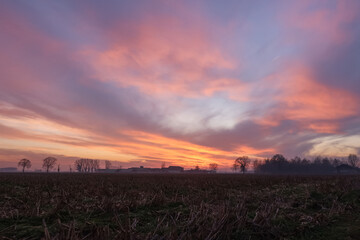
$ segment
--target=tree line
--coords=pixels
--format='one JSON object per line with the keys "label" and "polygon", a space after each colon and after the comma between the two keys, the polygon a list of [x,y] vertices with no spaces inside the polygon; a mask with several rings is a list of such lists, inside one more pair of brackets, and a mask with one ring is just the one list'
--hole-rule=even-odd
{"label": "tree line", "polygon": [[[285,174],[321,174],[332,173],[338,170],[340,166],[347,168],[360,170],[358,168],[360,162],[359,157],[355,154],[350,154],[346,160],[346,161],[335,158],[322,157],[317,157],[313,160],[297,157],[288,160],[282,154],[276,154],[272,157],[261,161],[256,159],[252,160],[247,156],[242,156],[235,159],[232,169],[235,172],[239,171],[239,172],[245,173],[251,164],[255,173]],[[74,161],[74,166],[76,171],[85,173],[96,172],[100,167],[100,160],[82,158]],[[48,157],[43,160],[42,168],[48,172],[53,169],[54,169],[57,163],[57,159],[53,157]],[[18,166],[22,168],[22,172],[24,172],[26,167],[28,170],[32,165],[29,159],[24,158],[18,162]],[[209,169],[216,172],[218,168],[218,164],[214,163],[209,164]],[[110,161],[105,161],[105,168],[110,169],[112,165]],[[60,172],[60,165],[57,165],[57,171]],[[72,173],[72,166],[70,165],[69,169]],[[194,169],[200,169],[198,166]]]}
{"label": "tree line", "polygon": [[[69,167],[69,171],[72,172],[74,167],[75,171],[80,172],[88,173],[92,172],[96,172],[100,167],[100,160],[84,158],[82,158],[74,161],[74,166],[70,165]],[[53,157],[48,157],[44,159],[43,158],[43,163],[42,168],[48,172],[56,167],[57,159]],[[29,159],[23,158],[25,159],[21,159],[18,163],[18,166],[22,168],[22,172],[24,172],[26,167],[28,170],[32,165],[31,161]],[[209,164],[209,170],[216,172],[218,168],[218,164],[214,163],[210,163],[212,164]],[[112,167],[112,162],[108,160],[103,161],[105,165],[105,169],[111,169]],[[60,165],[59,164],[56,171],[60,172]],[[162,163],[161,167],[165,169],[165,163]],[[199,165],[195,167],[196,170],[200,170],[200,169]],[[117,168],[121,169],[121,165]]]}
{"label": "tree line", "polygon": [[[91,159],[86,159],[85,158],[81,159],[75,160],[74,165],[76,171],[81,172],[94,172],[99,169],[100,165],[100,161],[99,160]],[[42,168],[48,172],[56,167],[57,161],[58,160],[54,157],[48,157],[44,159],[43,158],[43,163]],[[27,169],[31,168],[32,164],[30,160],[25,158],[22,158],[18,163],[18,167],[22,167],[22,171],[23,173],[27,167]],[[105,164],[107,169],[111,167],[111,162],[109,161],[105,161]],[[60,172],[60,166],[58,163],[57,168],[57,172]],[[70,164],[69,169],[71,173],[72,171],[72,167]]]}
{"label": "tree line", "polygon": [[262,161],[256,160],[251,161],[249,157],[245,156],[240,157],[235,160],[231,170],[235,171],[235,172],[239,170],[240,172],[245,173],[249,166],[251,162],[255,173],[276,174],[330,174],[339,171],[339,169],[342,169],[358,171],[360,170],[358,167],[360,162],[359,157],[355,154],[350,154],[346,160],[341,160],[336,158],[320,157],[316,157],[313,161],[305,158],[296,157],[288,160],[283,155],[279,154],[275,154],[272,158],[268,158]]}

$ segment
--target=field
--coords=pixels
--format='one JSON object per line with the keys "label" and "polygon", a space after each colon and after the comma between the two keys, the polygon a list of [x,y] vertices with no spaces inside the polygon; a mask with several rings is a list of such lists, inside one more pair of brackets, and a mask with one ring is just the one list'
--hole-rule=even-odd
{"label": "field", "polygon": [[0,239],[175,239],[360,239],[360,176],[268,176],[224,174],[209,174],[205,175],[185,174],[171,175],[135,174],[131,175],[121,174],[37,174],[33,173],[21,174],[0,174]]}

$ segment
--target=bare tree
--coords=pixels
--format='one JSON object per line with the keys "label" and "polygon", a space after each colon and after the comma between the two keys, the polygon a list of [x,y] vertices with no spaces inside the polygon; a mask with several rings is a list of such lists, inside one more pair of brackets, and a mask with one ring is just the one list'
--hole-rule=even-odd
{"label": "bare tree", "polygon": [[113,166],[112,165],[111,161],[107,160],[105,162],[105,169],[109,169]]}
{"label": "bare tree", "polygon": [[90,168],[89,166],[89,162],[88,159],[79,159],[75,161],[74,166],[75,164],[75,169],[79,172],[88,172]]}
{"label": "bare tree", "polygon": [[84,163],[83,159],[78,159],[74,162],[75,168],[78,172],[83,172],[84,170]]}
{"label": "bare tree", "polygon": [[58,165],[57,171],[59,174],[60,170],[60,165]]}
{"label": "bare tree", "polygon": [[100,162],[99,160],[89,159],[79,159],[74,162],[75,168],[78,172],[95,172],[98,168],[99,170]]}
{"label": "bare tree", "polygon": [[234,163],[231,168],[234,172],[236,172],[238,168],[238,165],[235,163]]}
{"label": "bare tree", "polygon": [[43,166],[42,166],[45,170],[46,168],[46,172],[50,172],[48,171],[53,168],[55,165],[57,161],[57,159],[53,157],[48,157],[44,159],[43,162]]}
{"label": "bare tree", "polygon": [[243,157],[239,157],[235,160],[235,164],[240,167],[241,172],[244,174],[248,165],[249,165],[250,161],[249,157],[247,156],[241,156]]}
{"label": "bare tree", "polygon": [[90,172],[91,168],[91,166],[90,159],[82,159],[84,168],[84,172]]}
{"label": "bare tree", "polygon": [[99,169],[100,165],[100,161],[99,160],[89,159],[90,163],[91,172],[95,172]]}
{"label": "bare tree", "polygon": [[348,157],[348,162],[350,166],[355,167],[356,167],[359,161],[359,159],[357,155],[355,154],[350,154]]}
{"label": "bare tree", "polygon": [[166,163],[164,162],[162,162],[161,166],[162,170],[164,168],[166,168]]}
{"label": "bare tree", "polygon": [[218,168],[218,164],[216,163],[212,163],[210,164],[209,165],[209,169],[216,172]]}
{"label": "bare tree", "polygon": [[21,167],[22,167],[22,171],[23,173],[25,168],[30,168],[31,166],[31,161],[25,158],[23,159],[22,159],[18,162],[18,166]]}

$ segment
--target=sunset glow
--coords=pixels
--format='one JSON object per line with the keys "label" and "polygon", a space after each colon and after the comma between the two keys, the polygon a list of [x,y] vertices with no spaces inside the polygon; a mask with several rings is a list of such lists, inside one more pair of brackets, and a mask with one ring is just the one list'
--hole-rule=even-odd
{"label": "sunset glow", "polygon": [[344,157],[352,153],[360,155],[360,0],[331,1],[276,1],[271,4],[267,1],[116,1],[108,4],[98,1],[75,2],[71,1],[25,1],[1,1],[0,6],[0,167],[16,166],[19,159],[26,157],[32,160],[34,168],[40,168],[42,159],[48,156],[57,157],[66,169],[77,158],[91,158],[113,161],[114,166],[130,167],[135,166],[160,167],[162,163],[190,168],[197,166],[207,168],[210,163],[218,163],[220,170],[229,170],[235,158],[240,155],[247,155],[252,158],[266,158],[280,152],[288,157],[301,156],[331,156]]}

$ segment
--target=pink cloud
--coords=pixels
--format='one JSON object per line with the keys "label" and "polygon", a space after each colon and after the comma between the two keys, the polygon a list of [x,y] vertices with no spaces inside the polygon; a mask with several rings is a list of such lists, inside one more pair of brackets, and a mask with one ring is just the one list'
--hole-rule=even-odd
{"label": "pink cloud", "polygon": [[359,107],[359,97],[345,90],[332,88],[316,81],[307,67],[296,64],[292,66],[289,64],[288,68],[282,72],[271,77],[265,80],[267,86],[275,87],[279,92],[273,97],[279,106],[264,118],[259,120],[259,123],[271,126],[279,125],[279,121],[290,119],[299,122],[302,130],[306,129],[315,131],[321,133],[334,133],[338,130],[341,120],[348,117],[357,116]]}
{"label": "pink cloud", "polygon": [[[245,85],[238,79],[228,77],[234,71],[239,69],[239,63],[227,56],[218,45],[214,43],[203,28],[209,28],[195,22],[190,26],[183,26],[178,18],[168,17],[155,17],[133,24],[128,22],[128,26],[118,25],[118,31],[121,35],[116,32],[110,34],[111,41],[110,48],[103,50],[85,49],[80,54],[81,61],[88,62],[93,70],[93,77],[103,81],[113,81],[125,86],[133,86],[150,95],[165,95],[172,94],[187,97],[208,96],[217,91],[225,91],[230,88],[243,91]],[[129,36],[124,36],[122,32],[130,32]]]}
{"label": "pink cloud", "polygon": [[[329,6],[327,1],[317,1],[305,0],[292,3],[292,6],[284,13],[278,17],[285,27],[287,41],[292,44],[296,44],[305,42],[306,44],[315,45],[322,47],[327,46],[330,44],[340,45],[349,41],[351,37],[351,30],[345,26],[352,23],[358,17],[358,11],[356,3],[354,7],[353,1],[336,1],[333,7]],[[299,41],[299,36],[301,36],[302,41]]]}

